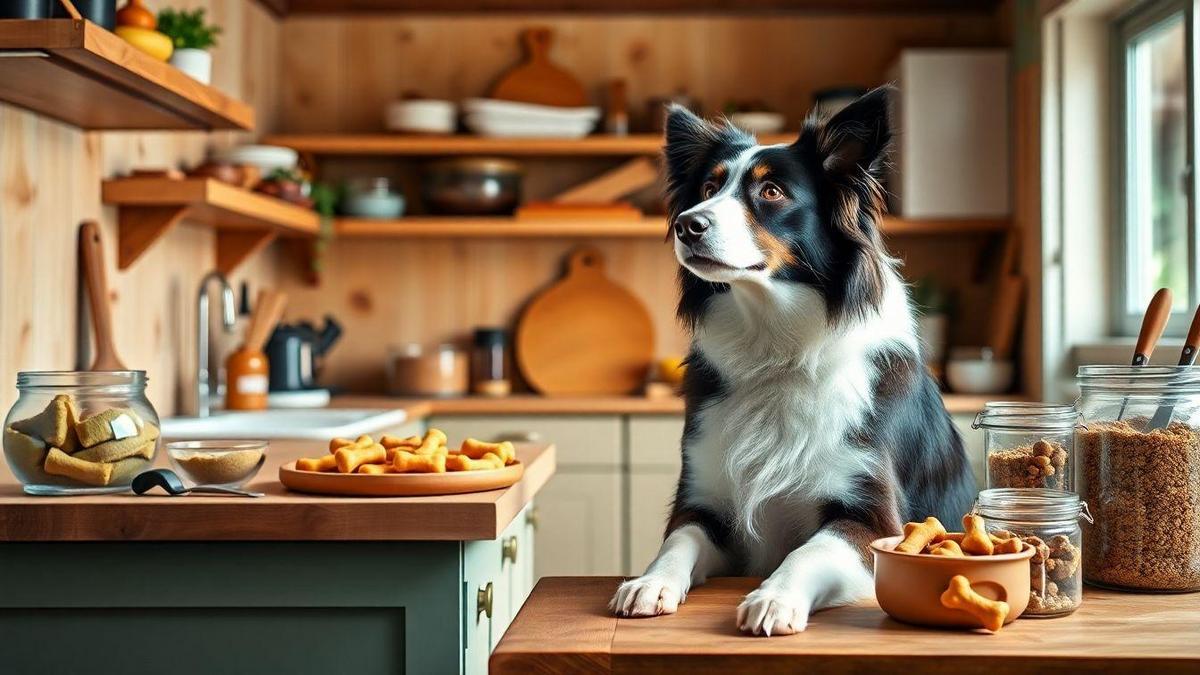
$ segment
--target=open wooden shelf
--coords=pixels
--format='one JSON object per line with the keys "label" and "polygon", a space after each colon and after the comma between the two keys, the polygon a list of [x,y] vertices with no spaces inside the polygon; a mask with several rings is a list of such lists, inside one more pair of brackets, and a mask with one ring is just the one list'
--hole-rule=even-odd
{"label": "open wooden shelf", "polygon": [[[298,134],[268,136],[262,141],[267,144],[287,146],[300,152],[316,155],[346,156],[365,155],[424,156],[472,155],[543,156],[615,156],[656,155],[662,150],[663,138],[660,134],[633,134],[624,136],[592,135],[577,139],[517,138],[497,138],[464,134],[446,135],[366,134]],[[765,144],[789,142],[795,139],[796,133],[761,135],[759,141]]]}
{"label": "open wooden shelf", "polygon": [[105,204],[117,205],[119,230],[118,265],[121,270],[127,268],[167,231],[184,219],[208,225],[217,230],[217,268],[226,274],[279,236],[314,237],[319,229],[319,217],[314,211],[265,195],[207,178],[176,179],[135,177],[109,180],[103,183],[102,199]]}
{"label": "open wooden shelf", "polygon": [[135,130],[222,129],[251,130],[254,126],[254,111],[250,106],[188,76],[171,65],[148,56],[104,28],[82,19],[10,20],[0,20],[0,100],[87,130]]}
{"label": "open wooden shelf", "polygon": [[[340,218],[334,223],[337,236],[345,238],[450,238],[579,237],[664,238],[667,234],[667,226],[663,216],[648,216],[639,219],[619,218],[542,218],[427,216],[414,216],[390,220]],[[967,220],[921,221],[890,218],[884,218],[884,235],[899,236],[1001,232],[1010,226],[1006,220]]]}

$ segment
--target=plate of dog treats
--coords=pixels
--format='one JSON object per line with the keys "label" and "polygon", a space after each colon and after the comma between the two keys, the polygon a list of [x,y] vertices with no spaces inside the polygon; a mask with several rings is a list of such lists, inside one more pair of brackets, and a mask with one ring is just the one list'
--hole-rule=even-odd
{"label": "plate of dog treats", "polygon": [[492,443],[469,438],[463,441],[458,449],[450,450],[445,433],[438,429],[429,429],[425,435],[404,438],[384,435],[377,441],[367,434],[354,439],[335,438],[330,441],[328,454],[313,458],[303,458],[279,467],[279,480],[289,489],[310,493],[361,496],[414,496],[456,494],[501,489],[515,484],[523,476],[524,466],[515,456],[515,448],[511,442]]}

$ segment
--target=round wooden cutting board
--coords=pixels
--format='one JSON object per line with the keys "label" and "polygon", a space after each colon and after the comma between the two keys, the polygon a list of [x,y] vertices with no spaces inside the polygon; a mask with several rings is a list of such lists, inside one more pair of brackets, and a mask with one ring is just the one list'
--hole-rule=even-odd
{"label": "round wooden cutting board", "polygon": [[635,295],[605,277],[603,256],[596,248],[581,247],[569,255],[566,276],[532,301],[521,316],[516,331],[516,359],[524,377],[533,389],[545,395],[623,395],[637,392],[642,388],[654,354],[654,334],[651,316]]}

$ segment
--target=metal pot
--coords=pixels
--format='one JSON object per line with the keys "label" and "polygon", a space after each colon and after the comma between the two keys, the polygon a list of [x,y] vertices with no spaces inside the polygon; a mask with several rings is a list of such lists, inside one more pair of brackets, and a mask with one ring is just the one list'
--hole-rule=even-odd
{"label": "metal pot", "polygon": [[511,214],[519,202],[522,173],[520,165],[510,160],[486,158],[463,158],[438,161],[427,166],[422,176],[422,198],[427,209],[434,213],[448,215],[496,215]]}

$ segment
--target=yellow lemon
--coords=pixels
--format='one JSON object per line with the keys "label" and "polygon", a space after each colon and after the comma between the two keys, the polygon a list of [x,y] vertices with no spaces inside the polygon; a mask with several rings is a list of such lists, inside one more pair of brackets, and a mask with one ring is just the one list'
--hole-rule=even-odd
{"label": "yellow lemon", "polygon": [[166,62],[172,55],[174,48],[171,38],[164,34],[151,29],[129,26],[118,26],[115,30],[116,34],[136,48],[156,59]]}

